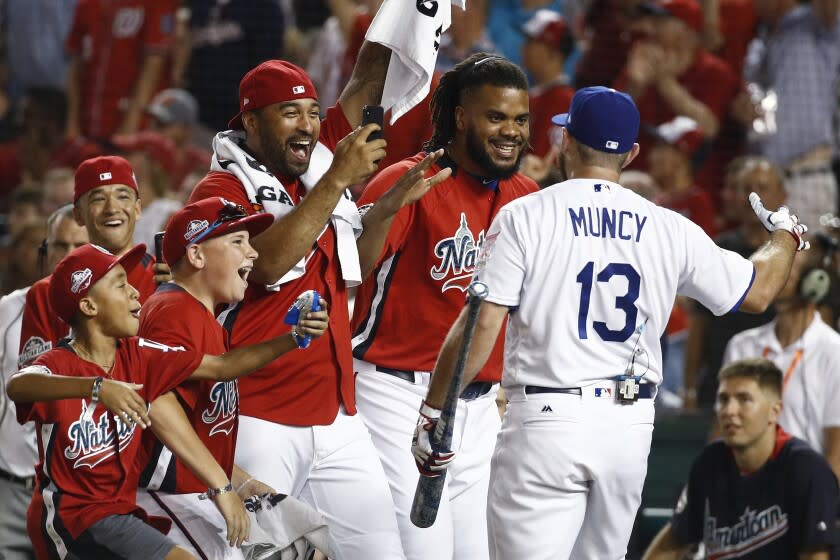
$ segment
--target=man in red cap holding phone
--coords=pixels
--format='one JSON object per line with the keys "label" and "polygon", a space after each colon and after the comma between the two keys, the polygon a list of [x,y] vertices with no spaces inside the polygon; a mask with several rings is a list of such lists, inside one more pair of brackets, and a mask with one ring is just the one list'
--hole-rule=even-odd
{"label": "man in red cap holding phone", "polygon": [[368,139],[380,127],[375,124],[360,127],[363,106],[380,102],[391,51],[378,44],[364,42],[348,85],[321,123],[318,95],[304,70],[285,61],[270,60],[249,71],[240,82],[240,112],[229,122],[230,130],[216,134],[210,173],[194,188],[191,201],[218,195],[253,212],[269,212],[276,218],[273,225],[250,241],[259,254],[244,301],[219,317],[229,332],[233,348],[286,331],[282,316],[302,291],[316,290],[331,304],[330,329],[308,352],[285,356],[240,384],[241,415],[236,454],[238,464],[279,491],[299,497],[324,513],[329,524],[331,546],[336,558],[404,559],[391,498],[380,461],[364,425],[357,415],[347,290],[358,284],[380,252],[376,249],[397,210],[423,195],[438,179],[423,179],[423,173],[440,154],[434,154],[405,173],[363,218],[346,190],[370,177],[385,154],[385,141]]}
{"label": "man in red cap holding phone", "polygon": [[[133,241],[134,229],[141,210],[139,187],[133,169],[128,161],[119,156],[102,156],[85,160],[76,170],[74,191],[74,215],[77,223],[86,228],[90,242],[106,249],[117,256],[125,254],[135,246]],[[34,284],[27,295],[22,322],[20,345],[21,366],[31,363],[38,355],[56,346],[58,341],[69,335],[69,326],[58,319],[50,307],[48,292],[50,277],[46,277]],[[127,270],[129,281],[140,293],[140,303],[144,302],[156,289],[157,284],[168,279],[168,268],[164,265],[155,263],[154,257],[146,253]]]}

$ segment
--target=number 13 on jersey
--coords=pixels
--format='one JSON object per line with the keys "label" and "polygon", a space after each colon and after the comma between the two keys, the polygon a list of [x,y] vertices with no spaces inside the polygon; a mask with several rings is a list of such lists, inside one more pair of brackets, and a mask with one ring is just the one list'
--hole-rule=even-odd
{"label": "number 13 on jersey", "polygon": [[635,303],[639,296],[640,290],[641,277],[632,265],[625,263],[610,263],[595,274],[595,262],[590,261],[581,269],[576,278],[576,282],[581,284],[581,291],[578,316],[578,334],[580,339],[588,339],[589,313],[591,299],[597,295],[598,289],[598,284],[608,284],[614,276],[619,276],[627,279],[628,286],[626,294],[615,297],[615,308],[625,313],[625,322],[623,327],[618,330],[610,329],[605,321],[593,320],[591,325],[596,334],[604,341],[615,342],[623,342],[629,339],[635,329],[638,313]]}

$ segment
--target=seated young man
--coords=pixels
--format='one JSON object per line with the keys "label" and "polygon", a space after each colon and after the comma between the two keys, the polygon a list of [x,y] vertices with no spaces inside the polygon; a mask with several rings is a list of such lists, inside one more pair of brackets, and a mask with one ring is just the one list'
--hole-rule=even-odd
{"label": "seated young man", "polygon": [[[118,258],[99,246],[86,245],[68,254],[57,266],[50,281],[50,304],[59,317],[72,326],[73,338],[39,357],[33,365],[20,371],[7,385],[8,396],[16,402],[19,422],[36,421],[41,458],[36,471],[36,489],[28,513],[27,525],[38,559],[63,558],[185,559],[195,557],[164,536],[169,523],[150,518],[134,503],[139,473],[136,463],[141,438],[134,438],[136,426],[150,427],[148,404],[188,379],[232,380],[260,367],[297,346],[288,335],[214,357],[138,338],[139,293],[128,283],[126,272],[144,256],[145,246],[139,245]],[[227,527],[230,544],[240,544],[248,536],[248,518],[224,471],[196,460],[196,450],[178,439],[171,442],[172,452],[196,469],[195,474],[209,487],[206,493],[236,523]],[[322,333],[326,326],[326,313],[297,324],[300,332]],[[183,427],[158,422],[154,427],[158,434],[182,433]]]}
{"label": "seated young man", "polygon": [[[271,225],[273,218],[270,214],[247,215],[243,209],[220,197],[211,197],[187,206],[170,218],[163,240],[163,255],[172,272],[173,281],[161,285],[143,306],[140,316],[140,335],[170,346],[179,346],[204,353],[221,354],[229,351],[229,339],[226,331],[213,314],[220,305],[239,302],[244,298],[248,277],[258,255],[250,244],[250,239]],[[191,471],[190,466],[176,460],[165,446],[167,442],[147,432],[143,436],[144,455],[140,487],[148,490],[138,492],[137,503],[150,513],[170,518],[174,524],[168,536],[176,543],[200,557],[212,560],[231,560],[244,557],[241,550],[228,546],[224,528],[230,523],[212,504],[195,498],[207,488]],[[153,402],[152,419],[169,424],[171,418],[181,418],[190,424],[197,435],[196,447],[207,447],[205,462],[216,463],[230,480],[241,498],[275,492],[272,488],[256,480],[233,463],[239,419],[239,393],[237,381],[190,380]],[[323,310],[327,302],[320,301]]]}
{"label": "seated young man", "polygon": [[716,411],[724,438],[708,445],[692,465],[688,483],[678,502],[672,519],[656,537],[644,556],[644,560],[679,560],[693,544],[702,543],[707,558],[771,560],[775,559],[828,560],[837,545],[836,519],[839,501],[838,482],[826,460],[805,442],[784,432],[777,423],[781,408],[782,372],[767,359],[749,359],[734,362],[723,368],[719,375]]}

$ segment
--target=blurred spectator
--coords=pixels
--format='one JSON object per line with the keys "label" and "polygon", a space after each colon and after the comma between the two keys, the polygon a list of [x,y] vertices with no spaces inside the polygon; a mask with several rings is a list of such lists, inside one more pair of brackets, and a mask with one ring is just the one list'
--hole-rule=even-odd
{"label": "blurred spectator", "polygon": [[198,125],[198,106],[194,97],[187,90],[177,89],[168,89],[158,93],[145,111],[152,117],[151,130],[132,135],[119,135],[114,138],[114,143],[121,149],[127,152],[144,151],[159,164],[168,177],[168,184],[167,192],[176,192],[191,171],[198,169],[205,173],[209,168],[212,155],[209,151],[197,148],[191,144],[194,127]]}
{"label": "blurred spectator", "polygon": [[74,169],[67,167],[60,167],[48,170],[44,178],[42,191],[43,195],[41,209],[42,214],[48,216],[60,207],[73,202],[74,178]]}
{"label": "blurred spectator", "polygon": [[752,139],[755,149],[762,155],[783,169],[787,178],[785,185],[789,203],[803,222],[814,231],[820,228],[819,215],[828,212],[836,212],[838,203],[837,180],[830,168],[833,139],[832,121],[837,101],[834,88],[840,76],[840,21],[837,2],[833,0],[816,0],[812,3],[799,3],[795,0],[755,0],[756,13],[766,29],[751,43],[745,66],[745,76],[760,107],[760,118],[754,122]]}
{"label": "blurred spectator", "polygon": [[660,189],[656,182],[650,174],[635,170],[625,170],[620,174],[619,184],[628,189],[638,194],[647,200],[652,201],[656,200],[660,195]]}
{"label": "blurred spectator", "polygon": [[[559,0],[496,0],[490,2],[487,23],[487,30],[491,41],[499,53],[516,64],[521,64],[521,52],[525,37],[522,31],[522,27],[533,15],[538,9],[548,9],[562,14],[563,1]],[[469,1],[467,5],[469,10]]]}
{"label": "blurred spectator", "polygon": [[[143,202],[143,211],[137,220],[133,235],[134,244],[144,243],[151,251],[154,247],[154,235],[158,232],[164,230],[170,216],[182,208],[183,204],[173,191],[173,184],[170,177],[159,160],[154,157],[152,152],[142,150],[126,156],[135,171]],[[209,163],[205,168],[205,174],[209,167]],[[184,196],[191,191],[185,191]]]}
{"label": "blurred spectator", "polygon": [[20,136],[12,141],[0,144],[0,194],[7,193],[20,185],[38,185],[43,181],[48,170],[57,167],[75,167],[85,159],[99,154],[101,150],[99,146],[80,137],[69,139],[64,136],[67,117],[67,98],[61,90],[46,88],[31,88],[19,106],[21,110],[19,117]]}
{"label": "blurred spectator", "polygon": [[67,134],[72,138],[82,135],[99,140],[105,140],[115,133],[132,134],[140,129],[144,109],[161,84],[166,60],[172,48],[176,0],[79,0],[67,44],[70,61],[67,87],[69,106]]}
{"label": "blurred spectator", "polygon": [[7,92],[13,104],[31,87],[47,87],[64,89],[66,82],[66,73],[67,63],[64,53],[64,42],[71,25],[75,8],[78,0],[13,0],[2,3],[0,19],[5,20],[8,74]]}
{"label": "blurred spectator", "polygon": [[[630,51],[626,65],[615,85],[616,89],[627,91],[636,100],[643,125],[656,126],[672,120],[677,116],[687,116],[695,121],[705,137],[714,138],[718,133],[721,121],[740,87],[740,82],[723,61],[702,49],[700,40],[703,29],[703,17],[697,0],[664,0],[659,4],[646,4],[645,9],[655,16],[653,41],[637,41]],[[638,138],[644,154],[654,140],[650,134],[642,131]]]}
{"label": "blurred spectator", "polygon": [[277,0],[187,0],[191,13],[190,26],[190,60],[187,70],[187,87],[195,97],[201,110],[201,121],[213,130],[226,130],[229,116],[238,112],[238,84],[246,72],[263,61],[281,57],[283,50],[284,18]]}
{"label": "blurred spectator", "polygon": [[492,52],[496,50],[486,31],[487,13],[488,13],[487,0],[469,0],[466,11],[453,5],[451,12],[451,26],[442,36],[436,64],[436,72],[443,73],[454,67],[457,63],[478,52]]}
{"label": "blurred spectator", "polygon": [[522,28],[526,38],[522,52],[523,65],[535,82],[529,93],[530,113],[530,141],[533,153],[541,158],[547,154],[552,144],[551,133],[554,127],[550,119],[555,115],[567,112],[569,108],[574,91],[565,72],[566,59],[571,53],[574,47],[573,38],[566,22],[558,13],[548,10],[538,10],[534,15]]}
{"label": "blurred spectator", "polygon": [[[717,390],[717,371],[721,368],[725,346],[735,334],[767,323],[776,315],[773,307],[761,314],[734,313],[717,317],[699,304],[695,304],[690,322],[685,363],[685,402],[687,408],[692,409],[699,403],[702,407],[712,407]],[[733,161],[730,165],[724,189],[725,196],[723,207],[732,221],[738,224],[737,228],[716,238],[716,242],[720,247],[747,257],[770,238],[762,223],[757,220],[748,202],[749,192],[756,192],[767,206],[777,208],[785,203],[785,195],[780,171],[770,162],[761,158],[751,157]]]}
{"label": "blurred spectator", "polygon": [[327,19],[317,37],[307,62],[306,69],[318,92],[321,103],[326,107],[334,105],[345,83],[343,76],[343,68],[341,64],[336,64],[336,60],[343,60],[347,43],[347,33],[350,29],[345,29],[337,16],[333,15]]}
{"label": "blurred spectator", "polygon": [[686,117],[677,117],[671,121],[658,126],[653,134],[657,141],[648,154],[648,171],[661,189],[659,204],[680,213],[701,227],[710,237],[714,237],[716,233],[715,212],[711,198],[707,192],[695,183],[692,163],[698,156],[703,147],[704,138],[695,121]]}
{"label": "blurred spectator", "polygon": [[0,294],[8,294],[18,289],[31,285],[41,277],[38,254],[38,248],[46,236],[46,229],[42,221],[28,222],[12,237],[8,252],[7,263],[3,271],[0,287]]}
{"label": "blurred spectator", "polygon": [[577,88],[611,84],[616,80],[625,64],[633,43],[653,33],[653,24],[649,17],[643,17],[640,6],[644,0],[594,0],[587,9],[583,18],[581,36],[579,42],[581,53],[576,69],[574,82]]}
{"label": "blurred spectator", "polygon": [[749,43],[754,37],[758,21],[755,13],[754,0],[706,0],[701,3],[704,17],[703,44],[705,49],[716,54],[727,63],[737,76],[741,76]]}
{"label": "blurred spectator", "polygon": [[43,215],[41,214],[42,194],[39,188],[33,186],[16,190],[9,199],[5,225],[6,229],[5,233],[6,237],[5,242],[0,245],[6,245],[10,244],[12,240],[20,234],[25,227],[32,223],[37,223],[43,220]]}
{"label": "blurred spectator", "polygon": [[823,268],[825,255],[815,247],[809,251],[797,253],[787,282],[775,301],[777,316],[771,323],[736,334],[727,346],[723,361],[724,366],[736,360],[762,357],[771,360],[784,374],[782,399],[784,404],[778,422],[787,432],[806,441],[825,456],[836,475],[840,476],[840,334],[824,323],[816,308],[830,291],[831,274]]}

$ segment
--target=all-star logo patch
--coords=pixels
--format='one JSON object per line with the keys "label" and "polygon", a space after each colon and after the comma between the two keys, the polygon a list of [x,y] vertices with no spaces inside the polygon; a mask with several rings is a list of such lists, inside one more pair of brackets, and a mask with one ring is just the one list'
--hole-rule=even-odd
{"label": "all-star logo patch", "polygon": [[28,339],[25,344],[22,351],[19,355],[18,361],[19,367],[21,367],[31,362],[44,353],[52,349],[52,343],[37,336],[33,336]]}
{"label": "all-star logo patch", "polygon": [[71,284],[70,288],[72,293],[78,294],[90,287],[92,276],[92,272],[90,268],[86,268],[84,269],[73,272],[71,276]]}
{"label": "all-star logo patch", "polygon": [[187,241],[191,241],[193,239],[209,227],[209,222],[206,220],[192,220],[188,225],[187,230],[184,235],[184,239]]}

